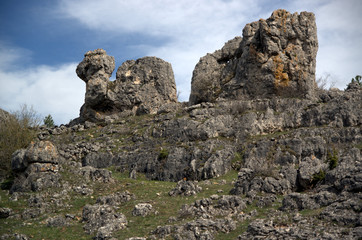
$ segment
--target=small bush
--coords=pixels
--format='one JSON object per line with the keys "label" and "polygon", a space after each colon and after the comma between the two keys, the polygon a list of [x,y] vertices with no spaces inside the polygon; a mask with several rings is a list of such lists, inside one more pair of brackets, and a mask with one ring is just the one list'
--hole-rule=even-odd
{"label": "small bush", "polygon": [[324,180],[325,178],[325,172],[324,170],[320,170],[318,173],[314,174],[312,179],[312,183],[315,184],[319,182]]}
{"label": "small bush", "polygon": [[242,158],[243,158],[242,154],[241,154],[237,152],[236,152],[233,159],[232,158],[231,165],[232,169],[237,170],[235,171],[239,171],[242,165]]}
{"label": "small bush", "polygon": [[329,164],[329,169],[331,170],[337,167],[338,163],[338,151],[335,149],[332,150],[334,151],[328,151],[327,156],[327,160]]}
{"label": "small bush", "polygon": [[49,115],[45,117],[43,121],[45,125],[49,128],[51,128],[55,126],[54,121],[51,115],[49,113]]}
{"label": "small bush", "polygon": [[362,85],[362,76],[360,75],[356,75],[356,77],[354,78],[352,78],[351,82],[354,83],[355,82],[359,84],[361,87]]}
{"label": "small bush", "polygon": [[162,148],[160,152],[158,158],[160,159],[158,160],[163,160],[167,158],[169,154],[168,150],[163,148]]}

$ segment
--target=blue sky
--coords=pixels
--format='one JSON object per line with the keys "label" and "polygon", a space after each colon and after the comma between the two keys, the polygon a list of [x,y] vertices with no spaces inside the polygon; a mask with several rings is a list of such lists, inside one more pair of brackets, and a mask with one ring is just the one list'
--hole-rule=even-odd
{"label": "blue sky", "polygon": [[243,27],[250,22],[268,18],[275,9],[282,8],[291,12],[312,11],[316,15],[319,43],[319,49],[317,57],[317,78],[328,76],[328,82],[341,89],[355,76],[362,73],[362,31],[361,22],[362,0],[314,0],[294,1],[280,0],[276,1],[260,0],[133,0],[46,0],[0,0],[0,108],[10,111],[19,110],[19,105],[24,103],[31,106],[43,116],[51,113],[57,124],[66,123],[79,115],[79,110],[84,101],[85,83],[75,75],[75,68],[82,59],[85,52],[99,48],[105,49],[109,55],[114,56],[116,61],[116,69],[126,60],[147,56],[158,56],[172,64],[181,101],[188,101],[192,72],[200,57],[221,48],[226,41],[236,36],[241,36]]}

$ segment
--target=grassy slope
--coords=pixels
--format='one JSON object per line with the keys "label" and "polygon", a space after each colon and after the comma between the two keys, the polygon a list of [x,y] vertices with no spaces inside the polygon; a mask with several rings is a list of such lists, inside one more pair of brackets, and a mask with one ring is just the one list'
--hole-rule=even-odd
{"label": "grassy slope", "polygon": [[[127,190],[135,195],[136,199],[120,205],[117,211],[121,212],[125,214],[129,223],[127,228],[117,232],[113,235],[120,239],[135,236],[146,236],[159,225],[178,224],[193,220],[190,218],[182,219],[174,223],[169,223],[168,220],[171,216],[177,217],[179,210],[183,204],[189,204],[198,199],[209,197],[213,194],[223,195],[228,193],[232,187],[232,181],[237,178],[237,171],[232,171],[222,177],[210,180],[211,184],[199,183],[203,191],[194,196],[188,197],[169,197],[168,192],[175,187],[175,182],[148,181],[144,176],[138,175],[138,179],[134,180],[128,178],[128,174],[113,171],[113,176],[116,181],[110,184],[96,183],[87,185],[94,189],[94,194],[88,196],[84,196],[70,192],[69,198],[65,203],[69,204],[68,207],[61,209],[54,208],[52,213],[46,213],[37,218],[28,220],[16,219],[0,219],[0,235],[7,233],[21,233],[35,239],[91,239],[91,236],[86,234],[82,229],[83,225],[81,221],[82,209],[86,204],[95,204],[97,197],[111,194],[118,191],[121,192]],[[1,200],[0,207],[7,207],[12,208],[15,214],[20,214],[28,207],[26,199],[20,199],[17,201],[10,201],[6,190],[1,190]],[[63,215],[72,214],[76,216],[71,225],[66,227],[48,227],[45,220],[50,216]],[[151,203],[158,214],[154,214],[144,217],[136,217],[131,214],[135,204],[144,202]],[[218,239],[233,239],[247,228],[248,221],[238,224],[237,230],[227,234],[219,234]],[[68,173],[64,177],[70,182],[77,181],[77,176],[73,176]],[[252,211],[256,207],[252,205],[247,208],[246,212]],[[52,189],[52,194],[61,189]],[[221,184],[221,180],[226,180],[226,184]]]}

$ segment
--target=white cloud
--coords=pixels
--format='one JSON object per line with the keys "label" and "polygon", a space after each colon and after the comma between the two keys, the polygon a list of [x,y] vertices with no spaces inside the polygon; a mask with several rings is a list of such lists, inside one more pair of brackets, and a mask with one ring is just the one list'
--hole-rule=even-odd
{"label": "white cloud", "polygon": [[[248,16],[255,14],[261,10],[256,0],[249,0],[242,1],[234,0],[216,0],[212,1],[206,0],[187,0],[179,1],[161,0],[147,1],[137,0],[129,1],[107,0],[103,1],[93,0],[63,0],[59,10],[62,15],[68,18],[75,19],[89,28],[96,31],[101,31],[114,36],[130,33],[139,33],[151,39],[156,37],[166,42],[160,46],[149,45],[146,49],[142,46],[145,55],[157,56],[171,62],[175,75],[177,87],[181,95],[181,100],[188,100],[193,69],[200,58],[208,52],[212,52],[222,47],[226,41],[238,35],[242,35],[242,29],[248,20]],[[113,53],[107,49],[110,55]]]}
{"label": "white cloud", "polygon": [[358,0],[346,0],[342,1],[338,0],[307,0],[303,1],[290,1],[288,7],[294,11],[311,11],[315,13],[317,26],[319,46],[317,57],[317,68],[316,75],[317,78],[329,75],[329,84],[333,84],[340,89],[344,89],[354,76],[361,74],[362,58],[360,57],[362,53],[362,28],[359,23],[361,20],[360,14],[362,10],[362,1]]}
{"label": "white cloud", "polygon": [[101,1],[95,0],[63,0],[60,9],[61,14],[66,17],[77,20],[88,28],[114,35],[134,32],[141,33],[151,38],[155,36],[162,37],[167,41],[164,45],[155,47],[149,46],[144,55],[155,55],[171,62],[173,66],[178,88],[182,93],[182,99],[187,101],[190,88],[190,82],[193,69],[199,58],[206,54],[222,47],[223,43],[237,35],[242,35],[242,29],[246,23],[270,16],[272,10],[279,8],[285,8],[290,11],[313,11],[316,15],[320,47],[317,59],[317,75],[320,76],[327,72],[337,80],[337,87],[343,88],[354,74],[359,74],[361,64],[361,27],[359,27],[360,15],[362,4],[361,0],[329,1],[324,0],[284,1],[273,3],[261,0],[257,1],[251,0],[240,1],[236,0],[201,0],[197,1],[191,0],[176,1],[164,0],[145,1],[139,0],[128,1],[110,0]]}
{"label": "white cloud", "polygon": [[334,0],[328,2],[319,8],[315,9],[317,20],[319,43],[319,50],[317,58],[317,75],[322,75],[323,73],[327,73],[331,74],[331,80],[335,82],[336,86],[341,89],[344,89],[351,80],[351,78],[361,73],[362,60],[361,56],[362,52],[362,28],[360,25],[361,18],[360,14],[362,10],[362,2],[358,0],[354,0],[338,1]]}
{"label": "white cloud", "polygon": [[8,71],[6,67],[11,64],[16,67],[16,60],[19,60],[21,51],[15,48],[11,49],[8,48],[7,52],[10,52],[9,57],[6,62],[0,64],[0,107],[6,110],[11,111],[18,110],[21,104],[26,104],[29,106],[33,106],[36,111],[43,116],[51,114],[57,124],[66,123],[70,120],[79,116],[79,110],[84,101],[85,84],[76,76],[75,71],[77,64],[71,63],[53,67],[47,66],[37,66],[33,68],[21,69],[17,66],[16,70]]}

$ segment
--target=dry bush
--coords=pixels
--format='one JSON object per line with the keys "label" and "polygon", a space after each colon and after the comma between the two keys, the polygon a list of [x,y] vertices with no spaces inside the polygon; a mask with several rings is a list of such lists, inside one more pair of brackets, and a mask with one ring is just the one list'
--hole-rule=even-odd
{"label": "dry bush", "polygon": [[10,174],[11,170],[11,157],[14,152],[19,149],[27,147],[32,140],[36,137],[36,129],[39,125],[41,121],[39,116],[36,112],[32,107],[28,108],[25,104],[19,108],[21,109],[11,114],[1,110],[0,121],[0,176],[6,176]]}

